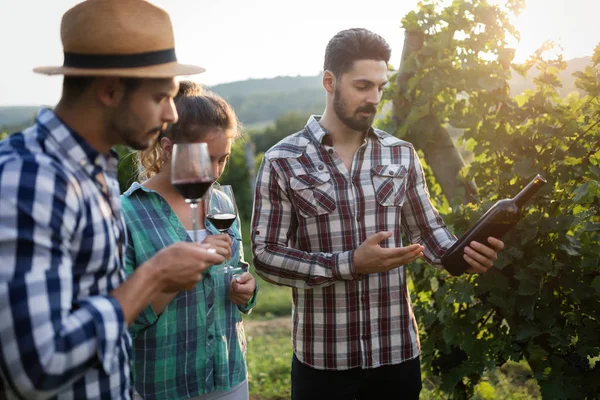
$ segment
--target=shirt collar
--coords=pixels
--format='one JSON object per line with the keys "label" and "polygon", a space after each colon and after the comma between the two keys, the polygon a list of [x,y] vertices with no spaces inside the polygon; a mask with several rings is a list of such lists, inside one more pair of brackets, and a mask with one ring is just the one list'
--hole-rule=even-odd
{"label": "shirt collar", "polygon": [[[328,143],[326,137],[328,133],[319,123],[322,116],[318,115],[311,115],[308,120],[306,128],[310,136],[314,139],[319,143],[324,144]],[[370,127],[367,133],[367,137],[376,138],[381,142],[384,138],[383,132],[373,128],[374,127]]]}
{"label": "shirt collar", "polygon": [[48,108],[44,108],[39,111],[35,122],[55,141],[63,154],[77,164],[86,169],[116,170],[118,162],[118,155],[112,148],[105,157],[96,150],[82,137],[76,132],[65,124],[53,111]]}
{"label": "shirt collar", "polygon": [[135,181],[132,184],[123,194],[124,197],[128,197],[138,190],[141,190],[148,193],[155,193],[154,191],[142,185],[139,182]]}

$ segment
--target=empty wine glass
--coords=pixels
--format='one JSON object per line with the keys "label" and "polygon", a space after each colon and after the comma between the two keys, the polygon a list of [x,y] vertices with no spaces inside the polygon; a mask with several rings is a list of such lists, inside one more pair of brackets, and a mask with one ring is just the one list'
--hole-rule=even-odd
{"label": "empty wine glass", "polygon": [[197,231],[197,203],[202,197],[214,181],[213,171],[207,145],[206,143],[184,143],[182,144],[175,144],[173,148],[171,172],[171,183],[190,206],[192,212],[193,234],[193,241],[198,242]]}

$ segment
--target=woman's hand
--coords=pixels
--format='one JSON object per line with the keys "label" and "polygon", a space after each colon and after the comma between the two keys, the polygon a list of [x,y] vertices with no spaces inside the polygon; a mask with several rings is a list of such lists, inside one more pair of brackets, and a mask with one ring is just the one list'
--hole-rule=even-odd
{"label": "woman's hand", "polygon": [[238,276],[231,281],[228,292],[228,297],[231,302],[239,306],[245,305],[252,297],[256,288],[256,281],[254,277],[248,272],[244,272],[242,275]]}

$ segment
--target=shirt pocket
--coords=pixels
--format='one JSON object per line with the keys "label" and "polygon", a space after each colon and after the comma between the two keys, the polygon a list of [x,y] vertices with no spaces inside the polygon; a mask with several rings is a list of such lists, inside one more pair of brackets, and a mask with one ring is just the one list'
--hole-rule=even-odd
{"label": "shirt pocket", "polygon": [[406,182],[407,170],[405,166],[400,164],[392,164],[388,165],[379,165],[372,167],[372,180],[376,198],[378,203],[382,206],[390,207],[394,206],[398,207],[403,205],[406,191]]}
{"label": "shirt pocket", "polygon": [[299,175],[290,177],[290,188],[292,193],[294,204],[302,217],[307,218],[328,214],[336,210],[336,208],[332,178],[328,172],[319,172]]}

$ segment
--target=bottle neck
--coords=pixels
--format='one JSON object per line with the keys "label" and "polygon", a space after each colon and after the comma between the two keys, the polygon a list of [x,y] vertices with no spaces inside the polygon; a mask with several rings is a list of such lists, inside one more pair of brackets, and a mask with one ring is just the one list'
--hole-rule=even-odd
{"label": "bottle neck", "polygon": [[534,179],[513,198],[514,203],[518,208],[522,208],[530,199],[547,181],[541,175],[537,175]]}

